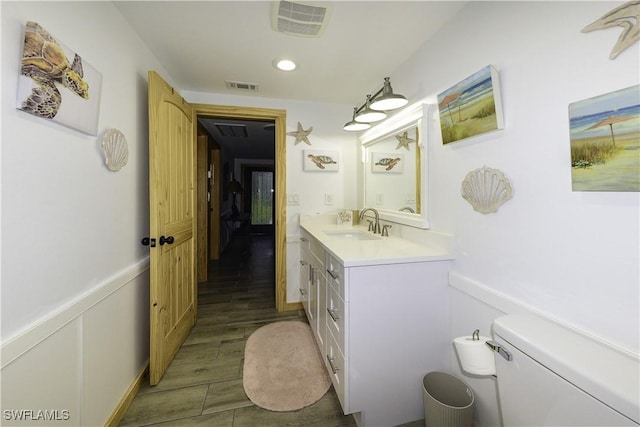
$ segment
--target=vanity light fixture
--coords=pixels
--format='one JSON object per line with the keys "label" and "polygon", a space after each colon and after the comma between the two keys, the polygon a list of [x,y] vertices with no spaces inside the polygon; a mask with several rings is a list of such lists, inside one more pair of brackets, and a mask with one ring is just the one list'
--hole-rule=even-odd
{"label": "vanity light fixture", "polygon": [[352,120],[348,122],[344,125],[344,130],[349,131],[359,131],[368,129],[372,126],[370,125],[372,124],[359,122],[355,120],[356,110],[357,112],[357,107],[354,107],[354,111]]}
{"label": "vanity light fixture", "polygon": [[[394,110],[405,106],[408,102],[407,98],[399,94],[394,94],[391,86],[389,77],[385,77],[383,87],[377,91],[374,95],[368,95],[365,103],[360,106],[354,108],[353,120],[345,124],[343,129],[347,131],[358,131],[367,129],[371,126],[370,123],[376,122],[385,119],[387,116],[386,111]],[[367,127],[357,126],[358,123]]]}
{"label": "vanity light fixture", "polygon": [[370,104],[370,108],[374,110],[380,110],[384,111],[393,110],[405,106],[408,102],[407,98],[402,95],[398,94],[394,94],[391,86],[389,77],[385,77],[383,86],[382,91],[382,95],[378,97]]}

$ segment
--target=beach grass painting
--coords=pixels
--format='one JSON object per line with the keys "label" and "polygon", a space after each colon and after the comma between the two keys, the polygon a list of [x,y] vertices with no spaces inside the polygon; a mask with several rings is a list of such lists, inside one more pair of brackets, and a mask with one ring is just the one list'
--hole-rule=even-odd
{"label": "beach grass painting", "polygon": [[493,66],[489,65],[438,95],[438,102],[441,132],[443,144],[446,144],[504,128],[497,70]]}
{"label": "beach grass painting", "polygon": [[570,104],[569,109],[572,185],[573,191],[591,191],[636,192],[640,191],[640,84],[627,88]]}

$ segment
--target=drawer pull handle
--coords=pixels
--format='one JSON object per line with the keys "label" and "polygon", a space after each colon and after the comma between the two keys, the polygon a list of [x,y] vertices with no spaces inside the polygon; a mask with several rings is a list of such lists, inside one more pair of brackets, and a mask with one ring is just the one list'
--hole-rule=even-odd
{"label": "drawer pull handle", "polygon": [[335,358],[330,356],[327,353],[326,357],[331,368],[333,374],[336,374],[339,370],[340,368],[334,365]]}
{"label": "drawer pull handle", "polygon": [[333,321],[337,323],[338,320],[340,319],[336,312],[336,310],[334,309],[327,308],[327,311],[330,316],[333,320]]}
{"label": "drawer pull handle", "polygon": [[301,260],[299,261],[302,266],[307,265],[307,262],[303,260]]}
{"label": "drawer pull handle", "polygon": [[306,292],[305,291],[304,289],[300,288],[299,287],[300,294],[304,296]]}
{"label": "drawer pull handle", "polygon": [[327,268],[327,272],[334,280],[338,280],[339,278],[339,277],[338,273],[328,269]]}

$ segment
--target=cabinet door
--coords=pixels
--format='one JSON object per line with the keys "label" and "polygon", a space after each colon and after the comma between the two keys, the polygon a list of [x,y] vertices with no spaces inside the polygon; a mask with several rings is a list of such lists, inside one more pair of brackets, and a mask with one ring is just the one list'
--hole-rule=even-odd
{"label": "cabinet door", "polygon": [[326,276],[318,272],[319,279],[317,283],[317,322],[318,326],[316,334],[316,339],[318,343],[321,353],[324,353],[326,346],[327,324],[327,283]]}
{"label": "cabinet door", "polygon": [[319,271],[317,268],[317,263],[314,262],[310,267],[311,271],[309,283],[308,294],[308,307],[307,314],[310,325],[314,333],[317,333],[318,327],[317,323],[318,301],[318,285],[317,283],[320,276]]}
{"label": "cabinet door", "polygon": [[301,247],[300,258],[300,283],[299,287],[300,297],[300,301],[304,307],[305,311],[308,311],[308,291],[310,284],[309,284],[312,271],[311,257],[307,250]]}

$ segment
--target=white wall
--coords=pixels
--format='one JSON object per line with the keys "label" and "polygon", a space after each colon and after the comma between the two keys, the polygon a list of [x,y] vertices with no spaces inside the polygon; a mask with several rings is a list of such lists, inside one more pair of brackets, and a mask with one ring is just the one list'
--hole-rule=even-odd
{"label": "white wall", "polygon": [[[548,316],[637,354],[640,346],[640,214],[638,193],[573,192],[571,186],[568,104],[640,83],[640,47],[638,42],[613,61],[607,58],[622,29],[618,28],[582,34],[579,30],[623,2],[471,2],[427,44],[391,74],[395,90],[411,97],[411,102],[421,99],[437,104],[437,94],[491,63],[499,72],[505,123],[505,130],[474,139],[442,146],[437,116],[432,120],[429,148],[429,201],[432,229],[456,235],[458,253],[451,279],[451,338],[471,334],[476,327],[488,336],[494,318],[505,313],[533,311]],[[514,186],[513,199],[502,206],[496,214],[484,215],[474,211],[460,195],[461,183],[467,173],[484,165],[502,170]],[[453,352],[451,370],[461,375],[473,387],[477,398],[476,417],[479,426],[501,425],[494,380],[470,377],[461,373]]]}
{"label": "white wall", "polygon": [[[74,425],[100,425],[106,420],[148,359],[148,250],[138,243],[148,231],[147,70],[154,69],[168,76],[110,2],[2,2],[2,229],[2,409],[69,409],[71,418],[60,423]],[[90,136],[17,110],[15,104],[25,22],[36,21],[100,72],[103,77],[98,136]],[[117,128],[126,135],[129,145],[129,163],[115,174],[106,169],[100,148],[101,135],[109,128]]]}
{"label": "white wall", "polygon": [[[620,33],[618,29],[582,34],[581,28],[621,3],[614,2],[471,2],[463,11],[393,75],[395,89],[434,101],[439,92],[491,63],[499,70],[506,130],[472,140],[441,146],[437,122],[432,125],[433,137],[429,149],[431,222],[434,229],[451,232],[457,236],[459,249],[455,270],[461,274],[549,313],[560,319],[601,336],[634,352],[639,352],[640,327],[639,306],[639,193],[571,192],[568,108],[570,103],[638,84],[640,75],[639,48],[637,43],[613,61],[607,58]],[[495,214],[483,215],[476,212],[460,196],[460,184],[468,172],[484,165],[502,170],[512,183],[515,196]]]}

